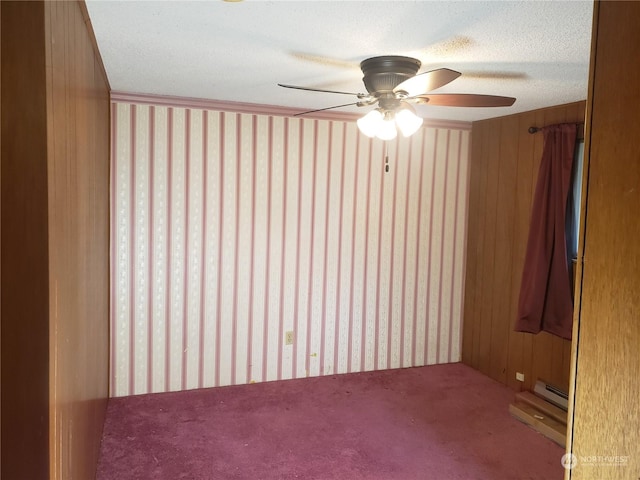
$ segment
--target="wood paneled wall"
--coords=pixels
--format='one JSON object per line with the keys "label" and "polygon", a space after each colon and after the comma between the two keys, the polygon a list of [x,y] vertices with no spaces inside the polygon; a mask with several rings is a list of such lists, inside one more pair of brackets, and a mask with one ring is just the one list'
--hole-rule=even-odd
{"label": "wood paneled wall", "polygon": [[[2,10],[0,7],[0,107],[2,103],[1,100],[1,83],[2,85],[1,79],[2,75],[1,74],[1,58],[2,60],[1,52],[2,48],[1,47],[2,30],[1,25],[2,23],[1,18],[1,14]],[[0,326],[0,379],[1,377],[1,350],[1,332],[2,328]],[[0,166],[0,213],[1,211],[1,170]],[[1,464],[1,454],[2,448],[1,437],[1,433],[0,434],[0,466]],[[1,253],[0,256],[0,285],[1,283],[1,274],[2,270],[1,265]],[[0,252],[1,250],[1,220],[0,222]],[[0,432],[1,432],[1,411],[2,409],[0,407]],[[0,153],[1,151],[1,137],[2,137],[0,128]],[[0,384],[0,406],[1,404],[1,394],[2,390]],[[0,313],[1,311],[1,292],[0,294]],[[0,468],[0,476],[1,474],[1,466]],[[1,119],[1,112],[0,114]],[[1,219],[1,212],[0,217]],[[1,153],[0,156],[1,159]]]}
{"label": "wood paneled wall", "polygon": [[[568,390],[571,342],[545,332],[535,335],[513,331],[528,234],[532,202],[543,145],[542,133],[528,134],[528,128],[532,126],[540,127],[564,122],[580,122],[584,120],[585,101],[493,119],[473,123],[471,147],[466,281],[465,288],[462,357],[463,362],[516,390],[531,390],[537,379],[542,379]],[[515,380],[516,372],[525,373],[524,383]]]}
{"label": "wood paneled wall", "polygon": [[108,312],[109,274],[108,264],[109,220],[109,89],[87,22],[84,5],[77,2],[33,2],[1,2],[2,38],[2,328],[2,477],[9,479],[89,479],[94,477],[108,392]]}
{"label": "wood paneled wall", "polygon": [[108,393],[109,299],[109,192],[110,112],[109,89],[99,56],[95,48],[84,5],[77,2],[45,2],[47,86],[49,221],[50,348],[51,454],[51,479],[93,479],[98,456]]}
{"label": "wood paneled wall", "polygon": [[[577,465],[566,473],[566,478],[578,480],[610,480],[635,479],[640,476],[640,384],[637,377],[640,367],[640,226],[638,216],[640,208],[640,119],[636,111],[640,101],[640,64],[635,53],[640,49],[640,31],[637,26],[640,15],[640,2],[597,2],[595,11],[586,144],[586,199],[584,227],[579,253],[578,276],[581,281],[577,319],[574,325],[575,348],[573,368],[568,450],[577,456]],[[620,82],[622,77],[634,80]]]}
{"label": "wood paneled wall", "polygon": [[2,26],[1,55],[2,90],[1,121],[2,138],[1,153],[1,188],[2,276],[1,280],[2,380],[2,452],[1,477],[7,479],[48,479],[48,394],[49,330],[48,307],[49,298],[48,279],[47,206],[46,83],[44,37],[44,10],[42,2],[0,2]]}

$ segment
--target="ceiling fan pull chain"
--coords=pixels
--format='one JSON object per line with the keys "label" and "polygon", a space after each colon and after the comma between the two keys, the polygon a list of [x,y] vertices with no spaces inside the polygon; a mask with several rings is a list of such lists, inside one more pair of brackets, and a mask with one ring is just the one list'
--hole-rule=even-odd
{"label": "ceiling fan pull chain", "polygon": [[385,173],[388,173],[389,171],[389,163],[388,150],[388,146],[385,142]]}

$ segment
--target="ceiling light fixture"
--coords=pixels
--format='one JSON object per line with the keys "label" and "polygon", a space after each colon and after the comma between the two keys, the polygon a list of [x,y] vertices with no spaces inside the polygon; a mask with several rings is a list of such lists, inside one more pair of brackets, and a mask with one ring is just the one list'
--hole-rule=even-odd
{"label": "ceiling light fixture", "polygon": [[378,108],[369,112],[363,117],[357,120],[358,127],[363,134],[371,138],[376,137],[382,140],[391,140],[396,138],[398,129],[405,138],[412,135],[423,125],[423,119],[416,115],[415,111],[409,104],[402,102],[396,109],[390,109]]}
{"label": "ceiling light fixture", "polygon": [[422,126],[424,119],[416,115],[415,110],[408,103],[402,103],[399,111],[395,115],[397,127],[401,132],[404,137],[408,137],[414,134]]}

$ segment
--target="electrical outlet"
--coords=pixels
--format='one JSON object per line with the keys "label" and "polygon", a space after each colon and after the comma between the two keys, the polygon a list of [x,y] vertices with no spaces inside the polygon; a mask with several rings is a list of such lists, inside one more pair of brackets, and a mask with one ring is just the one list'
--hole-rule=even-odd
{"label": "electrical outlet", "polygon": [[285,333],[285,345],[292,345],[294,342],[294,332],[292,331],[288,331],[286,332]]}
{"label": "electrical outlet", "polygon": [[525,377],[523,373],[519,372],[516,372],[516,380],[522,382],[526,381],[525,380]]}

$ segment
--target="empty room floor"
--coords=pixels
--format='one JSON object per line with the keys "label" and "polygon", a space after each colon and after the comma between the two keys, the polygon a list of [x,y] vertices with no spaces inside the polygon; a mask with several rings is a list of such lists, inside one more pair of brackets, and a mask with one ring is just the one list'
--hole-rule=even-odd
{"label": "empty room floor", "polygon": [[561,460],[564,449],[510,416],[508,407],[514,396],[513,391],[465,365],[452,364],[348,374],[110,399],[106,417],[97,480],[321,479],[440,480],[563,479]]}

